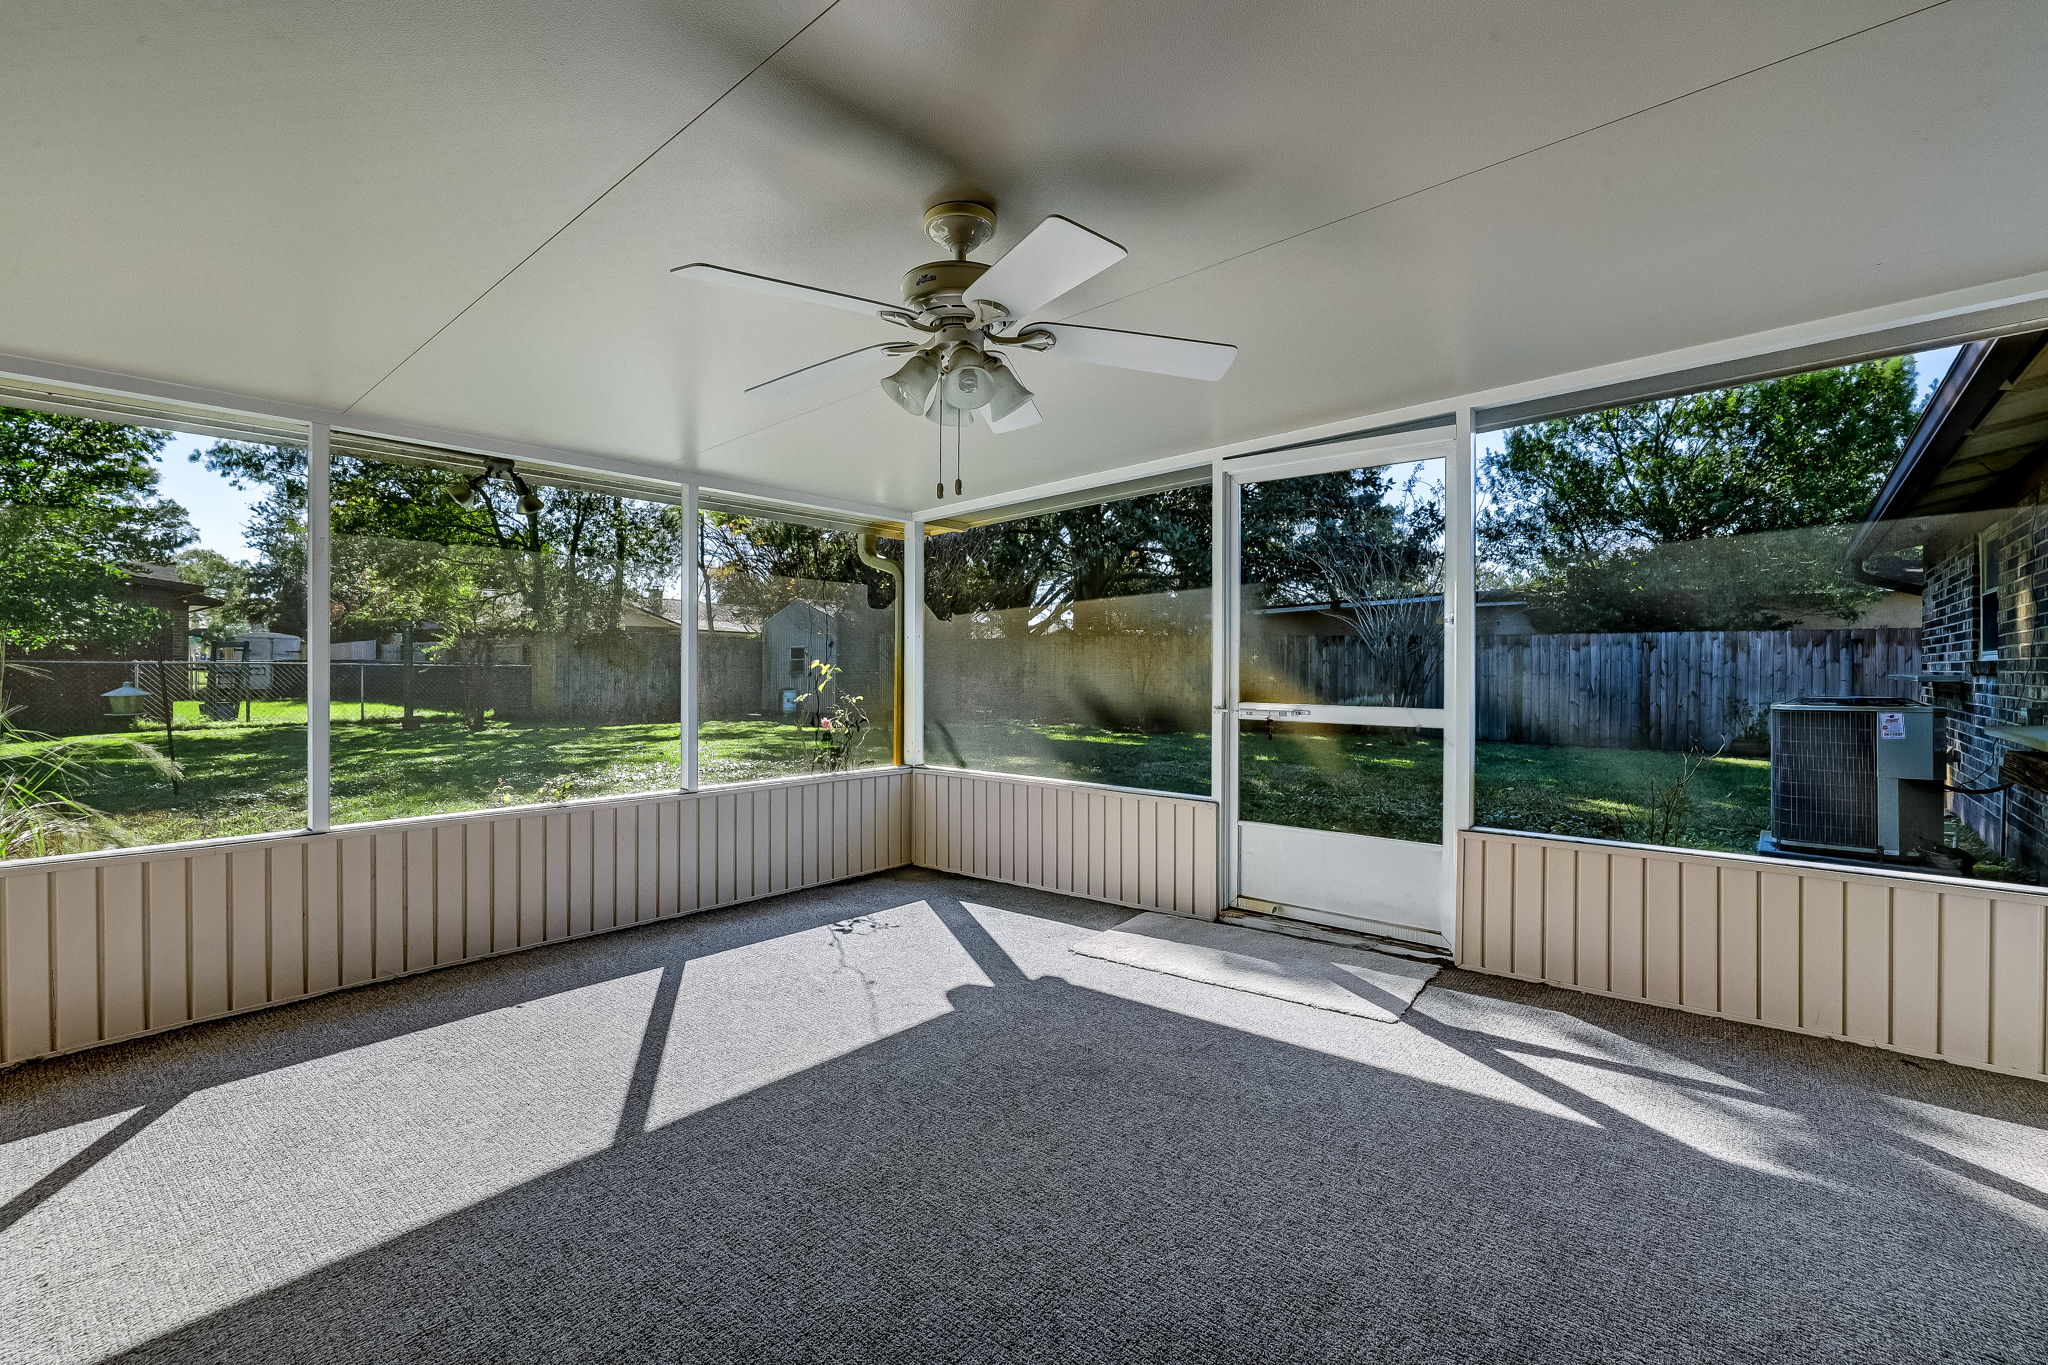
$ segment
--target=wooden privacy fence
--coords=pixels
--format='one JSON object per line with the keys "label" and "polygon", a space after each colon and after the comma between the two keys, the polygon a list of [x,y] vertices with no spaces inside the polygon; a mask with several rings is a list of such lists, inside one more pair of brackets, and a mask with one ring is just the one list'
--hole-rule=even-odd
{"label": "wooden privacy fence", "polygon": [[1273,634],[1262,637],[1248,634],[1242,661],[1244,693],[1261,701],[1310,702],[1341,705],[1373,705],[1434,708],[1444,706],[1442,645],[1424,646],[1392,660],[1376,653],[1356,635]]}
{"label": "wooden privacy fence", "polygon": [[1913,698],[1917,687],[1908,677],[1922,667],[1918,628],[1856,628],[1829,630],[1728,631],[1490,636],[1480,639],[1476,659],[1478,736],[1482,741],[1669,750],[1712,749],[1748,734],[1760,736],[1769,704],[1809,697],[1874,696]]}

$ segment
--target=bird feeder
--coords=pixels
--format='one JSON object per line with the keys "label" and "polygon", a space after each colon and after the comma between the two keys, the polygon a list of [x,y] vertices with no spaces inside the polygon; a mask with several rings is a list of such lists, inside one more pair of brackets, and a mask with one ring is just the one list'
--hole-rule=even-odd
{"label": "bird feeder", "polygon": [[100,695],[107,701],[109,709],[106,714],[115,717],[135,717],[141,715],[141,702],[151,694],[129,683],[124,684]]}

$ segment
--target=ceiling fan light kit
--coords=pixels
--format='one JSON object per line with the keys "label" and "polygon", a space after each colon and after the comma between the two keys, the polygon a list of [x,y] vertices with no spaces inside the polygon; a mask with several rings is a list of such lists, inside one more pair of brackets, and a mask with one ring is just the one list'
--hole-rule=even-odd
{"label": "ceiling fan light kit", "polygon": [[918,342],[878,344],[813,364],[748,389],[748,393],[790,395],[894,356],[909,356],[880,386],[905,411],[946,426],[978,411],[994,434],[1017,430],[1042,420],[1031,393],[1004,360],[1002,347],[1038,351],[1087,363],[1208,381],[1220,379],[1235,358],[1235,346],[1158,335],[1031,320],[1037,313],[1126,256],[1126,248],[1064,217],[1048,216],[993,265],[969,260],[966,255],[992,238],[998,221],[992,206],[967,200],[934,204],[924,215],[925,232],[952,257],[917,266],[904,275],[901,306],[703,263],[678,266],[673,273],[722,285],[867,314],[922,335]]}
{"label": "ceiling fan light kit", "polygon": [[907,412],[917,416],[924,415],[938,386],[940,377],[938,365],[924,351],[917,351],[893,374],[880,381],[880,386],[887,395]]}

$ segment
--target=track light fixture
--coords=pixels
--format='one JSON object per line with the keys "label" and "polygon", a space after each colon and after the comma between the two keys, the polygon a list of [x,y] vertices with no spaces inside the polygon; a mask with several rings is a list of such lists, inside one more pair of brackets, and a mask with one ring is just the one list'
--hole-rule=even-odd
{"label": "track light fixture", "polygon": [[517,472],[512,461],[493,457],[486,457],[484,469],[465,481],[452,483],[447,489],[448,497],[462,508],[474,508],[482,501],[487,483],[494,478],[504,479],[520,496],[520,510],[528,516],[538,515],[545,507],[542,498]]}

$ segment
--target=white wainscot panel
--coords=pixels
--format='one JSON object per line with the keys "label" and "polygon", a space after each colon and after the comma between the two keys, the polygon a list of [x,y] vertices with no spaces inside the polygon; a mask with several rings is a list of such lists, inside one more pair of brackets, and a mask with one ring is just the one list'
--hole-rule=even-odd
{"label": "white wainscot panel", "polygon": [[921,767],[913,771],[913,861],[921,866],[1139,908],[1214,919],[1218,906],[1218,817],[1216,804],[1206,799],[1140,792],[1063,781]]}
{"label": "white wainscot panel", "polygon": [[909,861],[909,774],[892,768],[561,805],[421,818],[302,834],[25,861],[0,867],[0,1064],[62,1052],[357,985],[897,867]]}
{"label": "white wainscot panel", "polygon": [[1702,854],[1488,832],[1465,833],[1456,960],[1469,968],[2037,1078],[2048,1078],[2048,899],[2032,888],[1884,875],[1743,856]]}

